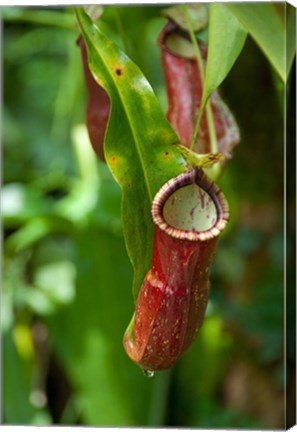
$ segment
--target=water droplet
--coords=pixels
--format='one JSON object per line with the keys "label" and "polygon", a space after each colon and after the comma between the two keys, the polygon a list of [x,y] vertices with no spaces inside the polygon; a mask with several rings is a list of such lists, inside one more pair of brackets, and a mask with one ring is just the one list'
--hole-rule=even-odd
{"label": "water droplet", "polygon": [[143,369],[143,373],[146,377],[150,378],[154,376],[154,371],[147,370]]}

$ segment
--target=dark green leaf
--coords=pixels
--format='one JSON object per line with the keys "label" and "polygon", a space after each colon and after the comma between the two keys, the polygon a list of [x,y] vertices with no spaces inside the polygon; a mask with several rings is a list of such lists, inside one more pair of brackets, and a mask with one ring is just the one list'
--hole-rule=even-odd
{"label": "dark green leaf", "polygon": [[283,7],[283,13],[280,13],[275,4],[267,2],[263,3],[228,3],[226,6],[232,14],[236,17],[257,43],[279,75],[285,82],[287,77],[285,57],[285,32],[284,21],[285,15],[284,4],[280,6]]}

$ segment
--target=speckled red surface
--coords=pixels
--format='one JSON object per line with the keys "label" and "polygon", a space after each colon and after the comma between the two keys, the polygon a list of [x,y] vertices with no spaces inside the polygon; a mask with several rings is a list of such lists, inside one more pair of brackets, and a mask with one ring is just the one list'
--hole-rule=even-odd
{"label": "speckled red surface", "polygon": [[[202,98],[202,87],[201,76],[195,58],[186,58],[171,51],[166,45],[166,38],[173,33],[183,36],[173,22],[169,22],[161,32],[158,40],[161,51],[164,75],[165,79],[168,101],[168,105],[167,118],[180,138],[183,145],[189,148],[192,138]],[[222,153],[227,157],[230,156],[233,148],[240,140],[239,129],[233,116],[227,105],[223,101],[218,92],[214,91],[210,99],[214,119],[214,123],[218,144],[218,151]],[[211,152],[209,129],[205,112],[202,117],[198,138],[194,150],[199,153],[204,153]],[[207,46],[200,41],[199,45],[202,57],[206,64],[207,55]]]}
{"label": "speckled red surface", "polygon": [[179,357],[192,343],[202,323],[207,305],[209,288],[209,274],[218,238],[196,242],[172,238],[156,226],[155,230],[152,267],[147,274],[139,293],[134,319],[134,326],[130,326],[124,337],[124,346],[131,359],[147,370],[161,370],[171,367]]}

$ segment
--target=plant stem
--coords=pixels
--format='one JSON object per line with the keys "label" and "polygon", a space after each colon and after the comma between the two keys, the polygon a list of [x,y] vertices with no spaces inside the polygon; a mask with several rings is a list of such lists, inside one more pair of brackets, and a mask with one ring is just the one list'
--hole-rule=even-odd
{"label": "plant stem", "polygon": [[200,126],[202,118],[203,110],[201,106],[200,107],[200,108],[197,120],[196,122],[194,131],[190,146],[190,150],[194,151],[194,147],[197,139]]}
{"label": "plant stem", "polygon": [[[213,114],[211,109],[210,100],[206,102],[202,96],[201,103],[193,135],[190,146],[190,150],[193,150],[197,139],[202,118],[204,109],[204,106],[206,110],[207,122],[209,130],[210,140],[211,152],[216,153],[218,150],[217,139],[215,130]],[[188,29],[194,49],[196,57],[198,67],[200,74],[201,83],[202,89],[204,88],[205,74],[203,61],[202,57],[196,37],[194,32],[189,13],[186,6],[182,6],[183,13],[184,13]]]}
{"label": "plant stem", "polygon": [[210,102],[210,100],[209,100],[206,105],[206,110],[207,122],[209,131],[210,141],[210,151],[213,153],[217,153],[218,151],[218,146],[217,139],[214,122],[214,118]]}
{"label": "plant stem", "polygon": [[204,82],[204,78],[205,78],[203,61],[199,46],[196,39],[191,20],[189,13],[186,6],[183,5],[182,7],[185,17],[187,25],[191,39],[194,49],[201,77],[202,85]]}

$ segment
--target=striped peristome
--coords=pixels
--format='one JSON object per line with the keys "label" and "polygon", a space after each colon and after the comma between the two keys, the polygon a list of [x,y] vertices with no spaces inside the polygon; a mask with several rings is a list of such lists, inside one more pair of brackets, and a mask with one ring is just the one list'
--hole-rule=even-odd
{"label": "striped peristome", "polygon": [[[176,238],[194,241],[200,240],[203,241],[217,236],[222,231],[223,231],[229,220],[229,207],[226,198],[218,186],[205,175],[202,169],[197,168],[193,170],[187,171],[173,178],[163,185],[153,200],[151,213],[152,213],[153,222],[170,235]],[[210,229],[199,232],[195,232],[188,230],[181,230],[171,226],[164,220],[163,213],[163,208],[166,201],[175,190],[191,184],[196,184],[209,194],[215,204],[217,212],[217,219],[215,224]]]}

